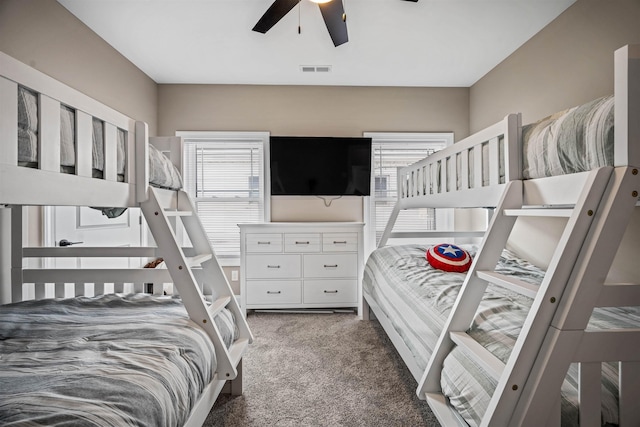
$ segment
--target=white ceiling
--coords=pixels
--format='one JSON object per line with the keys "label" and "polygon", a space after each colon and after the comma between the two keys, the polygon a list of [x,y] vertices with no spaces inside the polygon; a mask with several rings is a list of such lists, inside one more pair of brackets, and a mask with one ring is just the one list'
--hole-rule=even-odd
{"label": "white ceiling", "polygon": [[[467,87],[472,85],[571,5],[576,0],[420,0],[416,3],[399,0],[344,0],[350,42],[338,47],[333,46],[317,5],[304,0],[264,35],[250,30],[271,4],[273,0],[57,0],[66,8],[128,59],[158,83],[249,84]],[[304,73],[299,69],[304,65],[330,65],[330,73]],[[297,33],[299,15],[302,28],[302,34]]]}

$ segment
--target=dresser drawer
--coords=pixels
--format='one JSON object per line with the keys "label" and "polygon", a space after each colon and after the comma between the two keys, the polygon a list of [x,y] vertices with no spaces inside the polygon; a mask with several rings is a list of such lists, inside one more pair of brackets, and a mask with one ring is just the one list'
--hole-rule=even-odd
{"label": "dresser drawer", "polygon": [[246,255],[246,279],[293,278],[301,278],[301,255],[268,254],[264,255]]}
{"label": "dresser drawer", "polygon": [[281,233],[263,234],[256,234],[252,233],[246,235],[246,251],[249,252],[267,253],[282,252],[283,244],[283,236]]}
{"label": "dresser drawer", "polygon": [[304,276],[311,278],[353,277],[357,277],[357,254],[308,254],[304,256]]}
{"label": "dresser drawer", "polygon": [[323,233],[323,252],[356,252],[358,248],[358,242],[357,233]]}
{"label": "dresser drawer", "polygon": [[320,233],[296,234],[286,233],[284,237],[285,245],[285,252],[294,252],[298,253],[307,252],[320,252],[321,248]]}
{"label": "dresser drawer", "polygon": [[247,305],[261,305],[290,304],[297,304],[301,303],[301,281],[253,281],[247,281]]}
{"label": "dresser drawer", "polygon": [[303,302],[310,304],[352,303],[357,305],[357,281],[353,279],[348,280],[305,280],[303,292]]}

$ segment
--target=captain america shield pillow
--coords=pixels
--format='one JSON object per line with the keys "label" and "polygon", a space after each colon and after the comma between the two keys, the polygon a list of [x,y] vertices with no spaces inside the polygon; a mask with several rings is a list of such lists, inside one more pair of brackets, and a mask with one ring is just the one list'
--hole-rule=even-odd
{"label": "captain america shield pillow", "polygon": [[426,255],[427,260],[432,267],[449,272],[460,272],[462,273],[468,271],[472,262],[471,255],[465,250],[453,244],[444,243],[433,246],[428,249]]}

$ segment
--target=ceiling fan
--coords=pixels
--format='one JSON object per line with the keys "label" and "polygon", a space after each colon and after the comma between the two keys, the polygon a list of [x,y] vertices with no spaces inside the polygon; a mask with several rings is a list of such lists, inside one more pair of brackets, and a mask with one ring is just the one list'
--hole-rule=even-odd
{"label": "ceiling fan", "polygon": [[[336,47],[345,43],[348,41],[348,36],[346,22],[346,16],[342,0],[310,0],[318,5],[331,38]],[[296,6],[302,0],[275,0],[273,3],[256,24],[252,30],[264,34],[269,30]],[[417,2],[419,0],[404,0],[407,1]]]}

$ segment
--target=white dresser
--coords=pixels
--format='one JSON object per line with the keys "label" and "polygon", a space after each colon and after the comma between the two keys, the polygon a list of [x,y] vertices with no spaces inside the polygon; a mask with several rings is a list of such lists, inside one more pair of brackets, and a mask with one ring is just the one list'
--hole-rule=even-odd
{"label": "white dresser", "polygon": [[351,307],[358,308],[358,314],[361,314],[361,283],[363,267],[363,224],[354,222],[307,223],[278,223],[240,224],[241,242],[241,294],[243,310],[258,309],[340,308]]}

